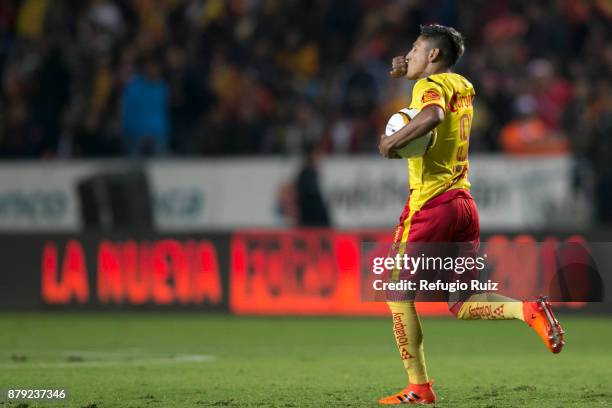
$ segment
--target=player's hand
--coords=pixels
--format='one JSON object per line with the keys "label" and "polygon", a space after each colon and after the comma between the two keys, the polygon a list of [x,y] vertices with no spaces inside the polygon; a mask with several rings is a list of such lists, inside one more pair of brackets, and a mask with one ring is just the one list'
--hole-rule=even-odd
{"label": "player's hand", "polygon": [[380,137],[378,148],[381,155],[386,158],[392,159],[396,159],[401,158],[395,151],[393,147],[392,138],[388,137],[383,133]]}
{"label": "player's hand", "polygon": [[397,56],[393,58],[392,63],[392,71],[390,71],[390,75],[394,78],[399,78],[404,77],[407,73],[407,64],[405,56]]}

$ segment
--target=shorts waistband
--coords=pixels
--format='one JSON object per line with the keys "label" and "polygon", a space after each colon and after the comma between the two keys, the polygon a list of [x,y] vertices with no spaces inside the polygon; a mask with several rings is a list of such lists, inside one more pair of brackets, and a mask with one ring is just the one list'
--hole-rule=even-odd
{"label": "shorts waistband", "polygon": [[468,199],[473,200],[473,199],[469,191],[460,187],[459,189],[453,189],[442,193],[428,201],[420,209],[426,209],[438,206],[454,199],[460,198],[464,198]]}

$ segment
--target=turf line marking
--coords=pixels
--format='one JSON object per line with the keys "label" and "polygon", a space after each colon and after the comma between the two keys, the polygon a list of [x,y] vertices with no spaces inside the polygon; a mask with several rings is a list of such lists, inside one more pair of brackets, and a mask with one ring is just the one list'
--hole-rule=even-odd
{"label": "turf line marking", "polygon": [[35,368],[74,368],[85,367],[89,368],[94,367],[132,366],[137,366],[142,364],[157,365],[191,363],[210,362],[216,358],[212,355],[206,355],[191,354],[187,355],[179,355],[168,357],[159,357],[141,358],[130,356],[125,359],[117,360],[87,361],[80,361],[68,362],[64,361],[50,362],[18,362],[7,364],[0,364],[0,368],[4,369]]}

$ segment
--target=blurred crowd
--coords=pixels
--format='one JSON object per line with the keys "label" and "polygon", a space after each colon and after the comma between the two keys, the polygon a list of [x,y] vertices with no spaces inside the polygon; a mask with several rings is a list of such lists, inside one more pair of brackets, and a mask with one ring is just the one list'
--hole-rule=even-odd
{"label": "blurred crowd", "polygon": [[466,36],[467,53],[455,69],[474,82],[477,94],[471,144],[473,151],[502,151],[512,154],[563,154],[571,152],[597,172],[611,172],[612,150],[612,2],[605,0],[488,1],[414,0],[4,0],[0,2],[0,64],[2,75],[0,98],[0,157],[78,157],[164,155],[297,154],[305,144],[314,144],[330,154],[376,153],[376,142],[390,113],[409,104],[411,84],[408,80],[392,80],[388,74],[391,57],[405,54],[418,34],[419,24],[435,22],[456,27]]}

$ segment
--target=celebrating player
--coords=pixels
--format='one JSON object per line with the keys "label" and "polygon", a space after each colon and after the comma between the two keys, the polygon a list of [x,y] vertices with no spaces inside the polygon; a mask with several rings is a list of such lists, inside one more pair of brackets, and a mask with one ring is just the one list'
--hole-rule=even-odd
{"label": "celebrating player", "polygon": [[[435,129],[437,134],[436,141],[422,157],[408,159],[410,198],[401,216],[393,243],[403,245],[427,242],[463,242],[479,245],[479,220],[476,206],[469,192],[468,169],[468,150],[473,111],[474,88],[468,79],[451,71],[464,52],[464,42],[461,34],[453,28],[434,24],[421,27],[421,32],[408,54],[393,59],[391,77],[415,80],[410,108],[421,110],[408,124],[391,136],[380,135],[379,151],[385,158],[397,158],[395,150]],[[422,330],[413,299],[393,299],[388,301],[393,317],[394,334],[408,377],[408,386],[398,393],[380,400],[380,404],[434,404],[436,399],[425,365]],[[563,346],[563,332],[546,299],[522,302],[496,294],[483,293],[471,295],[467,300],[449,303],[451,312],[459,319],[520,319],[532,327],[553,354],[560,352]]]}

